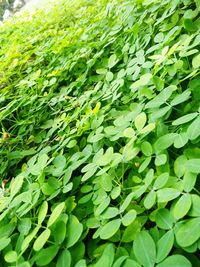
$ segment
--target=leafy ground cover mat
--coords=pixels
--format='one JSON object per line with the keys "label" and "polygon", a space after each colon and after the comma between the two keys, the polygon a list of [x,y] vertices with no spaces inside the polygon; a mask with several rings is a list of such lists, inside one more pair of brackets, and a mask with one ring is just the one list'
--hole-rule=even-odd
{"label": "leafy ground cover mat", "polygon": [[0,174],[2,181],[0,193],[0,258],[1,266],[23,267],[38,266],[67,267],[71,266],[80,267],[88,266],[92,267],[154,267],[180,267],[200,266],[199,250],[200,246],[200,185],[199,181],[200,165],[200,89],[200,52],[200,2],[187,0],[138,1],[102,0],[94,1],[86,0],[60,1],[32,14],[17,15],[0,27],[0,125],[1,129],[0,150]]}

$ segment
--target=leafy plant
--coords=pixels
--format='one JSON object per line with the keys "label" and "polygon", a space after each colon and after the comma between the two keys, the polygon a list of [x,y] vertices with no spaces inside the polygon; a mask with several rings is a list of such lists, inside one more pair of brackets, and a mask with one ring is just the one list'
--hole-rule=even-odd
{"label": "leafy plant", "polygon": [[95,266],[115,267],[126,266],[188,267],[200,265],[198,254],[200,247],[200,202],[198,177],[200,172],[199,89],[199,46],[200,38],[199,5],[198,1],[183,0],[171,1],[139,1],[103,0],[93,1],[83,0],[61,1],[31,14],[15,15],[12,20],[3,24],[0,29],[0,55],[1,59],[0,70],[1,91],[0,96],[0,120],[1,124],[0,157],[2,184],[0,200],[0,258],[3,266],[29,267],[34,266]]}

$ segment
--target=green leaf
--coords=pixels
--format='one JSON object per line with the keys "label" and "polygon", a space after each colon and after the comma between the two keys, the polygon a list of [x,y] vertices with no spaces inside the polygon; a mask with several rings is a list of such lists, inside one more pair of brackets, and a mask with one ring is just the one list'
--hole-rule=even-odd
{"label": "green leaf", "polygon": [[108,267],[112,267],[113,261],[114,261],[114,257],[115,253],[114,248],[112,244],[108,244],[105,248],[103,252],[103,253],[100,258],[94,265],[94,267],[103,267],[101,266]]}
{"label": "green leaf", "polygon": [[189,172],[198,174],[199,172],[200,174],[200,159],[190,159],[192,160],[188,160],[186,164],[186,168]]}
{"label": "green leaf", "polygon": [[196,112],[192,113],[191,113],[183,116],[177,119],[172,122],[172,125],[176,126],[179,125],[186,123],[194,119],[199,114]]}
{"label": "green leaf", "polygon": [[184,102],[190,98],[191,92],[192,91],[184,91],[182,94],[178,95],[172,100],[170,104],[173,106],[177,105],[183,102]]}
{"label": "green leaf", "polygon": [[144,266],[154,266],[154,265],[156,258],[156,247],[154,242],[152,238],[148,232],[144,231],[138,233],[135,240],[133,244],[133,248],[135,256],[139,263]]}
{"label": "green leaf", "polygon": [[9,263],[16,262],[17,258],[17,254],[16,251],[10,250],[12,251],[7,252],[4,257],[5,261]]}
{"label": "green leaf", "polygon": [[185,146],[188,141],[188,138],[187,133],[183,133],[185,132],[178,134],[174,141],[174,147],[176,148],[180,148]]}
{"label": "green leaf", "polygon": [[83,259],[79,261],[78,261],[74,267],[87,267],[86,262],[87,261]]}
{"label": "green leaf", "polygon": [[142,173],[145,169],[146,170],[151,161],[152,157],[147,157],[142,163],[139,168],[138,171],[138,173]]}
{"label": "green leaf", "polygon": [[174,242],[174,235],[173,230],[169,230],[171,231],[166,232],[158,241],[156,245],[157,249],[157,251],[156,262],[158,263],[165,259],[170,252],[173,246]]}
{"label": "green leaf", "polygon": [[113,188],[111,192],[111,198],[114,199],[115,199],[119,196],[120,196],[121,191],[121,187],[119,186],[117,186]]}
{"label": "green leaf", "polygon": [[155,203],[156,201],[156,192],[152,190],[152,191],[149,192],[146,196],[144,200],[144,207],[147,209],[151,209]]}
{"label": "green leaf", "polygon": [[154,183],[153,188],[156,189],[154,190],[159,189],[165,186],[168,181],[169,177],[169,173],[165,172],[165,173],[160,174],[156,179]]}
{"label": "green leaf", "polygon": [[70,267],[71,265],[71,255],[68,249],[64,249],[59,256],[56,264],[56,267]]}
{"label": "green leaf", "polygon": [[136,211],[132,209],[133,210],[130,210],[124,215],[122,219],[122,223],[124,226],[128,226],[129,225],[134,221],[137,215],[137,212]]}
{"label": "green leaf", "polygon": [[26,237],[22,243],[21,248],[22,251],[25,251],[28,247],[30,243],[35,237],[40,228],[39,224],[38,226],[35,227],[30,234],[26,236]]}
{"label": "green leaf", "polygon": [[52,230],[52,235],[53,233],[54,239],[56,244],[61,244],[64,240],[66,236],[67,229],[66,225],[68,218],[67,216],[65,219],[65,221],[61,220],[58,220],[54,226]]}
{"label": "green leaf", "polygon": [[161,155],[157,155],[155,161],[155,165],[158,166],[164,165],[167,161],[167,155],[165,154],[159,154]]}
{"label": "green leaf", "polygon": [[134,132],[133,128],[129,127],[130,128],[126,128],[123,133],[124,136],[128,138],[133,138],[135,135],[135,130]]}
{"label": "green leaf", "polygon": [[124,212],[127,207],[128,207],[132,200],[134,196],[134,192],[133,192],[129,194],[128,194],[123,203],[120,207],[119,210],[120,213]]}
{"label": "green leaf", "polygon": [[181,192],[177,189],[171,188],[162,188],[164,189],[159,189],[157,192],[157,198],[158,202],[167,202],[172,200],[176,198],[180,195]]}
{"label": "green leaf", "polygon": [[54,224],[61,214],[64,209],[65,205],[65,202],[62,202],[58,204],[54,209],[48,220],[47,225],[48,228],[52,225]]}
{"label": "green leaf", "polygon": [[177,177],[179,177],[179,178],[183,176],[185,173],[187,169],[186,167],[187,163],[187,159],[185,155],[182,155],[180,156],[175,160],[174,165],[174,171]]}
{"label": "green leaf", "polygon": [[101,215],[102,218],[105,219],[109,219],[115,217],[119,214],[119,212],[118,208],[114,207],[108,207]]}
{"label": "green leaf", "polygon": [[185,192],[190,192],[193,188],[195,185],[197,179],[197,175],[194,173],[193,173],[186,171],[183,177],[183,188]]}
{"label": "green leaf", "polygon": [[44,220],[47,214],[48,208],[48,202],[46,201],[44,201],[40,207],[39,209],[38,216],[38,224],[42,224],[42,223]]}
{"label": "green leaf", "polygon": [[79,238],[80,238],[83,231],[83,226],[74,215],[71,215],[69,218],[69,220],[67,230],[67,235],[68,233],[67,240],[67,248],[69,248],[71,247],[78,242]]}
{"label": "green leaf", "polygon": [[164,261],[158,264],[157,267],[167,267],[171,266],[176,267],[192,267],[192,265],[188,259],[181,255],[174,255],[167,257]]}
{"label": "green leaf", "polygon": [[106,198],[105,198],[103,202],[102,201],[96,209],[95,212],[95,216],[99,216],[109,205],[110,203],[110,198],[108,197]]}
{"label": "green leaf", "polygon": [[199,196],[195,194],[191,194],[192,204],[191,208],[188,213],[189,216],[196,217],[200,217],[200,208],[199,210],[200,204],[200,198]]}
{"label": "green leaf", "polygon": [[114,54],[112,55],[111,55],[108,61],[108,67],[109,69],[113,68],[116,64],[118,60],[116,55]]}
{"label": "green leaf", "polygon": [[37,266],[45,266],[49,264],[53,260],[57,253],[59,248],[55,245],[53,245],[49,247],[44,249],[41,249],[36,256],[36,262]]}
{"label": "green leaf", "polygon": [[200,66],[200,54],[199,54],[195,56],[194,56],[192,60],[192,65],[194,69],[198,69]]}
{"label": "green leaf", "polygon": [[174,90],[174,87],[172,86],[170,86],[164,89],[156,96],[146,104],[145,108],[155,108],[159,107],[167,101],[171,96]]}
{"label": "green leaf", "polygon": [[195,140],[200,134],[200,130],[199,132],[200,126],[200,116],[198,116],[190,125],[187,130],[187,134],[189,139],[191,140]]}
{"label": "green leaf", "polygon": [[112,81],[114,76],[112,72],[108,71],[106,74],[106,79],[108,82]]}
{"label": "green leaf", "polygon": [[150,143],[146,141],[144,141],[141,146],[141,150],[145,156],[151,156],[153,152],[153,151],[152,147]]}
{"label": "green leaf", "polygon": [[147,119],[147,117],[145,113],[144,112],[140,113],[135,119],[135,123],[134,121],[136,129],[139,131],[143,128],[146,123]]}
{"label": "green leaf", "polygon": [[21,174],[19,175],[15,178],[12,180],[10,188],[10,194],[12,198],[19,192],[21,188],[24,181],[24,176],[25,175]]}
{"label": "green leaf", "polygon": [[181,224],[177,232],[176,233],[176,239],[178,244],[182,247],[186,247],[191,245],[195,243],[200,237],[200,230],[199,232],[200,226],[200,217],[192,219],[190,219]]}
{"label": "green leaf", "polygon": [[120,227],[121,223],[121,219],[115,219],[111,221],[110,221],[103,226],[100,231],[100,238],[106,240],[104,239],[109,239],[111,237],[117,232]]}
{"label": "green leaf", "polygon": [[174,212],[174,219],[175,217],[178,221],[181,217],[182,219],[188,212],[190,208],[192,203],[191,200],[190,194],[185,194],[181,196],[176,203],[174,207],[173,214]]}
{"label": "green leaf", "polygon": [[159,209],[156,213],[155,219],[156,221],[157,226],[160,228],[165,230],[172,229],[173,223],[174,223],[174,219],[170,212],[167,209],[163,208],[164,209]]}
{"label": "green leaf", "polygon": [[1,239],[0,237],[0,251],[7,247],[11,241],[11,239],[6,237],[2,237]]}
{"label": "green leaf", "polygon": [[164,150],[169,147],[173,144],[175,139],[177,135],[176,133],[169,133],[167,134],[162,136],[158,138],[154,145],[154,148],[156,152],[160,152],[160,151]]}
{"label": "green leaf", "polygon": [[130,259],[127,259],[123,265],[123,267],[141,267],[141,265],[134,260]]}
{"label": "green leaf", "polygon": [[49,238],[51,233],[51,232],[48,228],[44,230],[37,238],[34,243],[33,248],[36,252],[37,251],[41,250]]}
{"label": "green leaf", "polygon": [[144,127],[140,132],[140,134],[145,134],[150,132],[154,130],[155,128],[155,123],[150,123]]}
{"label": "green leaf", "polygon": [[31,228],[31,219],[29,218],[22,218],[18,224],[18,230],[21,234],[26,235],[27,235],[29,231]]}

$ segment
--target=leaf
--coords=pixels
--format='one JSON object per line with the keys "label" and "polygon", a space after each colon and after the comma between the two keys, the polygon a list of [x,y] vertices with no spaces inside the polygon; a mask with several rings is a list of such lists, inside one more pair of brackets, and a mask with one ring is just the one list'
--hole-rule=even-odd
{"label": "leaf", "polygon": [[122,224],[125,226],[127,226],[131,224],[135,219],[137,215],[137,212],[136,211],[132,209],[133,210],[129,210],[122,218]]}
{"label": "leaf", "polygon": [[185,91],[181,94],[176,96],[171,102],[170,104],[173,106],[175,106],[179,104],[184,102],[190,98],[191,92],[192,91],[187,91],[187,90]]}
{"label": "leaf", "polygon": [[200,126],[200,116],[198,116],[190,125],[187,130],[187,134],[189,139],[191,140],[195,140],[200,134],[200,130],[199,132]]}
{"label": "leaf", "polygon": [[48,228],[52,225],[54,224],[61,214],[65,206],[65,202],[62,202],[58,204],[54,209],[48,220],[47,225]]}
{"label": "leaf", "polygon": [[133,192],[129,194],[128,194],[123,203],[120,207],[119,210],[120,213],[124,212],[131,202],[134,196],[134,192]]}
{"label": "leaf", "polygon": [[142,129],[141,128],[140,134],[145,134],[150,132],[154,130],[155,128],[155,123],[149,123],[149,124]]}
{"label": "leaf", "polygon": [[16,262],[17,260],[17,255],[16,251],[10,250],[12,251],[7,252],[4,257],[5,261],[9,263]]}
{"label": "leaf", "polygon": [[147,119],[147,117],[145,113],[144,112],[140,113],[135,119],[135,123],[134,121],[136,129],[139,131],[143,128],[146,123]]}
{"label": "leaf", "polygon": [[195,173],[193,173],[186,171],[183,177],[183,188],[185,192],[190,192],[193,188],[194,187],[196,182],[197,176]]}
{"label": "leaf", "polygon": [[177,177],[179,177],[179,178],[183,176],[187,169],[186,167],[187,161],[187,159],[185,155],[182,155],[180,156],[175,160],[174,165],[174,171]]}
{"label": "leaf", "polygon": [[192,265],[188,259],[181,255],[174,255],[167,257],[164,261],[158,264],[157,267],[167,267],[171,266],[176,267],[192,267]]}
{"label": "leaf", "polygon": [[170,252],[173,246],[174,242],[174,235],[173,230],[170,230],[164,234],[158,241],[156,245],[157,249],[156,263],[158,263],[165,259]]}
{"label": "leaf", "polygon": [[167,134],[162,136],[158,138],[156,142],[154,144],[154,148],[156,152],[160,152],[160,151],[164,150],[169,147],[173,144],[175,139],[177,135],[176,133],[169,133]]}
{"label": "leaf", "polygon": [[111,221],[110,221],[103,226],[100,231],[100,238],[104,240],[108,239],[114,235],[118,230],[121,224],[121,219],[115,219]]}
{"label": "leaf", "polygon": [[156,179],[153,186],[154,189],[159,189],[165,186],[165,185],[168,181],[169,177],[169,173],[167,172],[160,174]]}
{"label": "leaf", "polygon": [[113,68],[116,64],[118,60],[116,55],[114,54],[112,55],[111,55],[108,61],[108,67],[109,69]]}
{"label": "leaf", "polygon": [[107,244],[103,252],[103,253],[100,258],[94,265],[94,267],[103,267],[101,266],[108,267],[112,267],[112,266],[114,259],[115,251],[114,253],[114,248],[112,244],[108,244],[108,246]]}
{"label": "leaf", "polygon": [[183,116],[179,118],[172,122],[172,125],[176,126],[179,125],[184,124],[194,119],[199,114],[196,112],[192,113],[191,113]]}
{"label": "leaf", "polygon": [[174,141],[174,147],[176,148],[180,148],[185,146],[188,141],[188,137],[186,133],[183,132],[183,133],[177,135],[177,136]]}
{"label": "leaf", "polygon": [[194,69],[198,69],[200,66],[200,54],[199,54],[195,56],[194,56],[192,60],[192,65]]}
{"label": "leaf", "polygon": [[21,251],[25,251],[28,247],[30,243],[35,237],[40,228],[39,224],[38,226],[35,227],[30,234],[26,236],[26,237],[22,243],[21,247]]}
{"label": "leaf", "polygon": [[74,267],[87,267],[86,262],[86,260],[82,259],[79,261],[78,261]]}
{"label": "leaf", "polygon": [[192,204],[191,208],[188,213],[189,216],[195,217],[199,217],[200,215],[200,211],[199,207],[200,203],[200,198],[199,196],[195,194],[191,194]]}
{"label": "leaf", "polygon": [[57,253],[59,248],[55,245],[53,245],[49,247],[44,249],[41,249],[36,256],[36,262],[37,266],[45,266],[49,264],[53,260]]}
{"label": "leaf", "polygon": [[137,234],[136,238],[133,244],[133,248],[135,256],[139,263],[144,266],[154,266],[154,265],[156,258],[156,247],[154,242],[152,238],[148,232],[146,231],[141,231],[141,232]]}
{"label": "leaf", "polygon": [[167,101],[171,96],[175,88],[172,86],[170,86],[164,89],[156,96],[146,104],[145,108],[155,108],[159,107]]}
{"label": "leaf", "polygon": [[127,259],[123,265],[123,267],[141,267],[141,265],[134,260],[130,259]]}
{"label": "leaf", "polygon": [[71,255],[68,249],[64,249],[59,256],[56,264],[56,267],[70,267],[71,265]]}
{"label": "leaf", "polygon": [[176,239],[178,244],[182,247],[186,247],[191,245],[195,243],[200,237],[200,230],[199,232],[200,226],[200,217],[192,219],[190,219],[181,224],[177,232],[176,233]]}
{"label": "leaf", "polygon": [[167,161],[167,155],[165,154],[159,154],[161,155],[157,155],[155,161],[155,165],[158,166],[164,165]]}
{"label": "leaf", "polygon": [[114,262],[113,267],[118,267],[122,266],[122,263],[129,257],[127,256],[122,256],[120,257]]}
{"label": "leaf", "polygon": [[51,233],[51,232],[48,228],[44,230],[37,238],[34,243],[33,248],[36,252],[37,251],[41,250],[49,238]]}
{"label": "leaf", "polygon": [[1,239],[0,237],[0,251],[7,247],[10,243],[11,241],[11,239],[6,237],[2,237]]}
{"label": "leaf", "polygon": [[149,142],[145,141],[146,142],[143,142],[141,146],[141,150],[145,156],[151,156],[153,151],[152,148],[151,144]]}
{"label": "leaf", "polygon": [[163,208],[164,209],[159,209],[156,213],[155,219],[156,221],[157,226],[160,228],[165,230],[172,229],[173,223],[174,223],[174,219],[170,212],[167,209]]}
{"label": "leaf", "polygon": [[108,71],[106,74],[106,79],[108,82],[112,81],[114,76],[112,72]]}
{"label": "leaf", "polygon": [[44,201],[40,207],[39,209],[38,216],[38,224],[42,224],[42,223],[44,220],[47,214],[48,208],[48,202],[46,201]]}
{"label": "leaf", "polygon": [[68,233],[67,242],[67,248],[69,248],[76,244],[79,239],[80,238],[83,231],[83,226],[78,220],[76,216],[72,215],[69,218],[69,220],[67,228],[67,235]]}
{"label": "leaf", "polygon": [[114,207],[108,207],[101,215],[102,218],[105,219],[109,219],[115,217],[119,214],[119,212],[118,208]]}
{"label": "leaf", "polygon": [[192,203],[191,200],[190,194],[185,194],[181,196],[176,203],[174,207],[173,214],[174,212],[174,219],[175,217],[178,221],[181,217],[182,219],[188,212],[190,208]]}
{"label": "leaf", "polygon": [[151,209],[155,203],[156,201],[156,192],[152,190],[152,191],[149,192],[146,196],[144,200],[144,207],[147,209]]}
{"label": "leaf", "polygon": [[21,188],[24,181],[24,176],[25,175],[21,174],[19,175],[15,178],[12,180],[10,188],[10,194],[12,198],[19,192]]}
{"label": "leaf", "polygon": [[135,131],[130,127],[128,128],[126,128],[123,133],[124,136],[128,138],[133,138],[131,137],[135,136]]}
{"label": "leaf", "polygon": [[121,191],[121,187],[119,186],[117,186],[113,188],[111,192],[111,198],[114,199],[115,199],[120,196]]}
{"label": "leaf", "polygon": [[186,168],[189,172],[198,174],[199,172],[200,174],[200,159],[190,159],[192,160],[188,160],[186,164]]}
{"label": "leaf", "polygon": [[176,198],[180,195],[181,192],[177,189],[171,188],[162,188],[164,189],[159,189],[157,192],[157,198],[158,202],[167,202],[172,200]]}
{"label": "leaf", "polygon": [[96,209],[95,212],[95,216],[98,216],[109,206],[110,202],[110,197],[106,197],[103,202],[102,201]]}

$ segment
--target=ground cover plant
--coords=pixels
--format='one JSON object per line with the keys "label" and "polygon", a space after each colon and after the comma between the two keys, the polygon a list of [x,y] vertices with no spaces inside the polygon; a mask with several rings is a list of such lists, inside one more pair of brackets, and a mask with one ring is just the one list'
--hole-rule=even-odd
{"label": "ground cover plant", "polygon": [[1,129],[0,150],[0,176],[2,180],[0,200],[0,258],[1,266],[26,267],[34,266],[119,267],[151,267],[181,267],[200,266],[199,252],[200,246],[200,198],[199,194],[200,152],[199,144],[200,138],[200,93],[199,89],[200,79],[199,69],[200,65],[200,32],[199,1],[182,0],[164,1],[77,0],[60,1],[32,14],[17,15],[0,27],[0,125]]}

